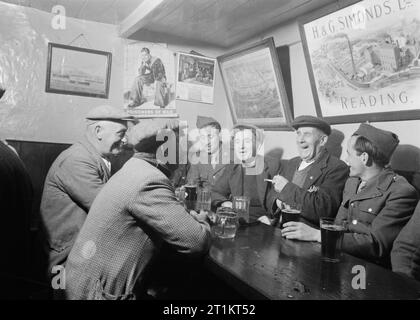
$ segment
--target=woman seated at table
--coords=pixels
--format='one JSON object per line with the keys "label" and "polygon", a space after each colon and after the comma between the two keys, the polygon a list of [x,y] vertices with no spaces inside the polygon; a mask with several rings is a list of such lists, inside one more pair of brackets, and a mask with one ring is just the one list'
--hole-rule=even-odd
{"label": "woman seated at table", "polygon": [[219,206],[232,207],[232,201],[234,196],[247,196],[250,200],[250,222],[258,220],[265,223],[270,224],[270,220],[266,215],[267,209],[265,205],[266,194],[272,186],[263,179],[271,179],[279,170],[280,161],[263,155],[263,144],[264,136],[262,130],[252,125],[238,124],[233,127],[233,133],[234,163],[227,166],[223,175],[218,178],[212,188],[212,206],[214,210]]}

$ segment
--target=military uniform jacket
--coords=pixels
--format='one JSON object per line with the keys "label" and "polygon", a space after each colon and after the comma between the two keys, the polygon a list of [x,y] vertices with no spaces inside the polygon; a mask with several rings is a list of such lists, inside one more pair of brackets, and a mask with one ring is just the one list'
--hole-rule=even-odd
{"label": "military uniform jacket", "polygon": [[284,176],[289,181],[280,193],[276,192],[273,187],[270,192],[267,198],[268,209],[272,212],[277,208],[275,201],[279,199],[289,205],[297,204],[301,204],[302,208],[302,217],[304,222],[308,222],[314,226],[319,226],[319,217],[335,217],[341,202],[343,189],[348,176],[349,169],[345,163],[337,158],[331,155],[324,149],[318,159],[311,165],[304,183],[302,187],[300,187],[291,182],[296,171],[302,161],[300,157],[296,157],[289,160],[283,161],[278,174]]}
{"label": "military uniform jacket", "polygon": [[411,218],[407,224],[402,230],[394,242],[392,251],[391,252],[391,258],[392,270],[395,272],[399,272],[407,275],[420,281],[420,202],[419,202]]}
{"label": "military uniform jacket", "polygon": [[385,265],[389,265],[389,257],[392,246],[395,239],[401,230],[410,218],[417,203],[418,196],[414,187],[410,185],[404,177],[397,175],[392,169],[386,168],[376,177],[375,181],[370,181],[364,189],[357,193],[357,190],[361,179],[354,177],[349,178],[346,183],[343,195],[343,200],[335,221],[341,222],[346,219],[348,223],[348,232],[344,234],[343,243],[343,250],[348,253],[364,259]]}

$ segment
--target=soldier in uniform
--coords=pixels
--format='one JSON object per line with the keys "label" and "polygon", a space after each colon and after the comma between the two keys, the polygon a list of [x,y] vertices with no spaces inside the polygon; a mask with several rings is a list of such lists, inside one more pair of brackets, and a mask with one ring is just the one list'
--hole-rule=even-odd
{"label": "soldier in uniform", "polygon": [[200,155],[197,159],[198,163],[191,165],[188,171],[187,180],[190,182],[202,181],[206,185],[210,187],[213,186],[215,181],[223,174],[226,164],[223,160],[229,160],[229,157],[223,155],[222,141],[220,136],[221,126],[214,118],[202,116],[197,116],[196,126],[200,133],[200,142],[201,146],[200,151]]}

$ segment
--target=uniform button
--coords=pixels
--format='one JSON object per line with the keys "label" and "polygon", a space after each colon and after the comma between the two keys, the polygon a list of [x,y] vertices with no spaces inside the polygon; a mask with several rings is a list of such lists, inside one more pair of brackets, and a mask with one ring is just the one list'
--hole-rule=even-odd
{"label": "uniform button", "polygon": [[313,176],[310,176],[311,181],[313,178]]}
{"label": "uniform button", "polygon": [[354,207],[354,203],[351,203],[351,206]]}
{"label": "uniform button", "polygon": [[372,212],[372,209],[370,208],[369,207],[368,212]]}
{"label": "uniform button", "polygon": [[357,220],[355,218],[353,221],[352,219],[352,224],[355,225],[357,224]]}

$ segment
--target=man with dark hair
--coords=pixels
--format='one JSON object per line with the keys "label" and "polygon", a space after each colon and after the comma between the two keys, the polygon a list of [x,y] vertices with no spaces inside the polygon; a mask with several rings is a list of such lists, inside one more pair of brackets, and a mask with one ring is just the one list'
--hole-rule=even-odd
{"label": "man with dark hair", "polygon": [[266,214],[266,196],[271,186],[266,183],[264,179],[271,179],[279,169],[279,160],[263,155],[262,147],[264,138],[262,130],[252,125],[238,124],[233,127],[233,133],[234,163],[227,165],[222,175],[216,180],[212,190],[212,205],[214,209],[220,206],[232,207],[232,200],[234,196],[246,196],[250,198],[250,222],[258,220],[269,224]]}
{"label": "man with dark hair", "polygon": [[139,68],[139,74],[135,79],[130,94],[130,99],[131,101],[128,106],[130,108],[139,106],[147,101],[144,91],[147,88],[154,88],[155,97],[154,98],[154,105],[164,108],[169,102],[169,90],[167,86],[165,69],[161,59],[151,56],[149,48],[142,48],[140,53],[141,57],[141,64]]}
{"label": "man with dark hair", "polygon": [[343,201],[336,218],[337,222],[347,220],[348,230],[343,239],[343,250],[350,254],[388,266],[390,253],[394,240],[410,218],[417,203],[418,196],[414,187],[410,185],[404,177],[398,175],[390,168],[386,166],[389,162],[391,157],[399,142],[398,138],[394,133],[376,128],[368,124],[362,123],[359,128],[349,140],[347,150],[347,159],[350,169],[350,177],[346,183],[343,195]]}
{"label": "man with dark hair", "polygon": [[[134,145],[135,154],[108,182],[95,199],[83,227],[69,256],[66,268],[66,293],[68,299],[86,299],[105,300],[136,299],[146,297],[150,272],[154,273],[159,267],[169,272],[178,266],[167,264],[163,266],[155,265],[160,260],[163,248],[169,248],[182,255],[184,261],[188,256],[199,256],[206,253],[209,248],[211,239],[210,230],[205,213],[188,213],[175,197],[174,190],[169,179],[176,168],[177,163],[164,163],[157,153],[163,140],[157,139],[157,135],[173,129],[173,124],[163,119],[144,119],[137,125],[131,128],[128,133],[128,143]],[[176,145],[176,141],[172,140],[176,135],[169,134],[168,144]]]}
{"label": "man with dark hair", "polygon": [[188,171],[187,181],[195,183],[195,182],[200,181],[204,183],[204,185],[213,186],[215,181],[223,174],[225,167],[229,158],[224,156],[222,152],[221,127],[218,121],[211,117],[197,116],[196,128],[199,129],[200,148],[199,155],[194,159],[199,163],[192,163]]}
{"label": "man with dark hair", "polygon": [[[347,162],[350,168],[350,177],[346,182],[343,194],[343,199],[336,218],[336,222],[348,226],[347,231],[344,235],[342,245],[343,251],[353,255],[385,266],[389,266],[390,253],[394,240],[410,218],[416,205],[418,196],[414,187],[409,184],[405,178],[398,175],[390,168],[386,166],[399,142],[398,138],[394,133],[376,128],[368,124],[362,123],[358,129],[350,138],[347,145]],[[307,240],[321,241],[320,231],[313,228]]]}
{"label": "man with dark hair", "polygon": [[331,126],[322,119],[306,115],[298,116],[291,125],[296,131],[296,142],[299,156],[286,161],[282,161],[281,169],[273,179],[274,188],[270,192],[267,202],[269,208],[274,214],[287,206],[294,207],[301,210],[300,221],[287,226],[282,231],[283,236],[289,239],[307,240],[308,232],[312,230],[311,226],[318,227],[320,217],[334,217],[340,205],[345,182],[348,177],[348,169],[345,163],[329,153],[325,147],[331,132]]}

